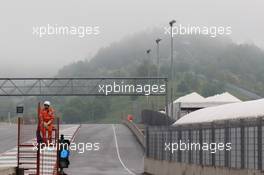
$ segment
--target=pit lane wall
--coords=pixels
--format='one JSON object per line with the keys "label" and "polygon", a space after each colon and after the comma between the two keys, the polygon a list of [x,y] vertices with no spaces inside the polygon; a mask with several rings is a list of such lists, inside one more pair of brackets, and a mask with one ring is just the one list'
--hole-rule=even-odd
{"label": "pit lane wall", "polygon": [[136,138],[143,148],[145,148],[146,144],[145,143],[145,137],[141,130],[137,127],[135,123],[132,122],[134,121],[130,121],[125,119],[121,122],[129,128]]}

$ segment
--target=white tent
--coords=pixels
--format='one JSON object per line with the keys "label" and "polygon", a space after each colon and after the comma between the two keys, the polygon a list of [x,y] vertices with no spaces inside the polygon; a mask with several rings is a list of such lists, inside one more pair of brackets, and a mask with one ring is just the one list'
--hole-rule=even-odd
{"label": "white tent", "polygon": [[[220,94],[219,94],[205,98],[199,94],[195,92],[188,94],[177,99],[173,102],[173,116],[172,118],[176,119],[176,120],[187,114],[199,109],[215,106],[223,105],[224,104],[242,102],[239,99],[227,92]],[[168,113],[170,117],[171,115],[171,102],[168,106]]]}
{"label": "white tent", "polygon": [[184,96],[180,97],[173,102],[173,118],[171,115],[171,109],[172,107],[171,102],[168,106],[168,113],[172,118],[177,119],[183,115],[180,111],[181,107],[195,107],[200,108],[200,104],[204,102],[205,102],[205,98],[199,94],[195,92],[188,94]]}
{"label": "white tent", "polygon": [[260,99],[260,100],[249,101],[238,103],[231,103],[213,107],[210,107],[198,110],[188,114],[184,116],[175,122],[173,125],[181,125],[186,124],[203,123],[212,122],[224,120],[231,120],[240,119],[251,118],[264,117],[264,99]]}
{"label": "white tent", "polygon": [[180,102],[183,103],[191,103],[204,102],[205,100],[205,98],[199,94],[195,92],[188,94],[179,98],[174,101],[174,103]]}
{"label": "white tent", "polygon": [[227,92],[221,94],[219,94],[212,96],[206,98],[205,101],[208,102],[214,102],[212,103],[217,102],[228,103],[241,102],[241,100],[239,99]]}

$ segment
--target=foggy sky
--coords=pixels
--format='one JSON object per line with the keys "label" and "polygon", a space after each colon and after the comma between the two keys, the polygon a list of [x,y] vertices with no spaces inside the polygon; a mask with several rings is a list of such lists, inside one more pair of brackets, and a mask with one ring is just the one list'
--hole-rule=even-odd
{"label": "foggy sky", "polygon": [[[88,59],[100,48],[108,45],[112,42],[117,41],[126,36],[134,33],[150,29],[167,25],[168,21],[175,18],[179,23],[194,25],[215,25],[232,26],[232,32],[231,38],[236,42],[240,42],[254,43],[259,47],[264,48],[264,14],[263,10],[264,4],[264,0],[223,0],[219,1],[205,0],[131,0],[84,0],[60,1],[48,0],[44,1],[26,0],[22,0],[13,1],[12,0],[2,2],[0,8],[0,77],[23,77],[42,76],[47,77],[56,74],[57,70],[63,66],[77,60]],[[88,36],[84,38],[79,38],[75,36],[50,36],[42,38],[38,38],[31,33],[34,26],[48,25],[46,24],[71,25],[99,25],[101,33],[97,36]]]}

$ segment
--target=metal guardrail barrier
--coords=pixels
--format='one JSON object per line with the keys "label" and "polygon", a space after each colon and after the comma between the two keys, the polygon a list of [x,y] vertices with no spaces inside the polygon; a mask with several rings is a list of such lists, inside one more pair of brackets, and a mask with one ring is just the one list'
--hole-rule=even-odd
{"label": "metal guardrail barrier", "polygon": [[137,139],[144,149],[146,145],[145,142],[145,137],[141,130],[136,126],[136,124],[131,121],[129,121],[125,119],[121,122],[128,127],[130,129]]}
{"label": "metal guardrail barrier", "polygon": [[[264,146],[264,129],[263,118],[257,118],[259,119],[251,120],[228,121],[221,123],[214,123],[194,125],[190,125],[162,127],[148,127],[146,130],[146,157],[158,160],[164,160],[190,164],[224,167],[230,168],[243,169],[264,170],[263,154]],[[195,143],[201,146],[204,144],[210,146],[208,150],[200,149],[195,149],[190,145]],[[189,149],[180,150],[175,148],[181,144],[179,143],[189,143]],[[231,144],[231,149],[222,149],[224,144],[226,148],[226,144]]]}

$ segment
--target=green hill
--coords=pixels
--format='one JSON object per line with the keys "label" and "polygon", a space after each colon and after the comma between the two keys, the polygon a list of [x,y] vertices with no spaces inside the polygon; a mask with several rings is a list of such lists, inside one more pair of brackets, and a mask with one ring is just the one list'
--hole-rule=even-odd
{"label": "green hill", "polygon": [[[228,90],[243,99],[250,99],[250,95],[245,95],[244,90],[264,97],[264,51],[254,45],[242,44],[239,45],[226,38],[214,38],[202,36],[182,36],[174,38],[174,49],[175,53],[174,62],[174,76],[175,98],[181,95],[195,90],[205,96],[208,96]],[[127,77],[138,77],[147,76],[148,72],[155,77],[156,73],[156,46],[154,41],[158,37],[162,38],[160,49],[160,58],[161,76],[167,76],[169,72],[170,54],[170,44],[168,36],[164,36],[161,31],[154,30],[151,32],[142,32],[126,38],[107,47],[100,49],[96,55],[89,61],[80,61],[63,67],[58,73],[57,77],[112,77],[116,76]],[[78,103],[72,101],[77,99],[75,97],[67,100],[61,104],[61,111],[65,120],[70,122],[79,121],[116,121],[122,115],[129,113],[135,113],[130,106],[135,103],[143,108],[160,108],[164,103],[162,98],[150,99],[154,105],[146,104],[145,97],[134,99],[130,98],[112,97],[101,97],[95,104],[93,101],[98,98],[79,98]],[[92,108],[82,109],[92,105],[94,111],[99,111],[94,119],[86,115],[94,115],[89,112]],[[152,49],[151,59],[147,58],[146,51],[148,48]],[[79,116],[74,119],[71,116]],[[79,102],[84,104],[78,106]]]}

